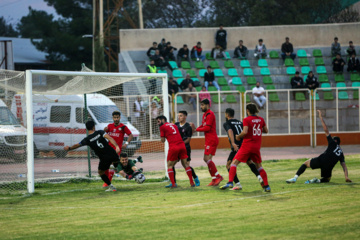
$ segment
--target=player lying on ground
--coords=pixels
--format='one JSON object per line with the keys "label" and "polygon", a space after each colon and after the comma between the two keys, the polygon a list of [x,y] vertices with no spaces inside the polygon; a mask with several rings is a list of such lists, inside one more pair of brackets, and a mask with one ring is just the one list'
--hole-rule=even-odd
{"label": "player lying on ground", "polygon": [[246,105],[246,110],[248,117],[245,118],[243,122],[244,127],[240,135],[236,135],[236,140],[239,140],[243,138],[242,146],[236,154],[231,165],[229,173],[229,182],[225,185],[220,188],[225,189],[233,186],[234,178],[236,174],[237,165],[241,162],[246,163],[250,158],[254,162],[255,166],[251,164],[249,166],[258,178],[259,182],[264,184],[263,188],[265,192],[270,192],[271,190],[267,180],[267,175],[261,164],[262,161],[260,152],[262,132],[268,133],[267,127],[263,118],[257,115],[259,111],[257,107],[254,103],[250,103]]}
{"label": "player lying on ground", "polygon": [[207,186],[218,186],[223,179],[223,178],[218,172],[215,164],[212,160],[212,157],[215,156],[216,151],[218,143],[218,137],[216,131],[216,123],[215,114],[210,109],[210,101],[207,99],[203,99],[200,106],[203,113],[202,124],[197,128],[193,127],[193,131],[204,132],[205,136],[205,143],[204,160],[208,167],[212,180]]}
{"label": "player lying on ground", "polygon": [[319,183],[330,182],[333,168],[339,160],[344,172],[346,182],[352,182],[348,177],[348,172],[344,157],[343,152],[339,145],[340,145],[340,138],[336,136],[332,138],[326,125],[324,121],[320,110],[318,110],[319,116],[328,142],[328,146],[324,153],[317,157],[308,160],[303,163],[298,170],[296,174],[293,178],[286,180],[287,183],[295,183],[300,175],[304,173],[307,167],[308,168],[316,169],[321,168],[321,179],[315,178],[311,180],[308,180],[304,183]]}
{"label": "player lying on ground", "polygon": [[169,147],[167,158],[168,174],[172,184],[171,188],[176,188],[177,186],[174,176],[173,168],[176,164],[179,158],[182,163],[189,178],[191,187],[196,187],[192,177],[192,172],[188,161],[187,160],[188,157],[186,152],[186,148],[178,129],[175,124],[167,122],[167,118],[164,116],[158,116],[156,119],[157,123],[160,128],[161,142],[165,143],[165,139],[168,141]]}
{"label": "player lying on ground", "polygon": [[[175,123],[175,124],[178,128],[183,141],[184,141],[187,152],[187,157],[188,155],[187,161],[190,162],[191,160],[191,150],[190,143],[193,131],[193,127],[187,121],[186,123],[187,113],[186,111],[179,111],[178,116],[178,120],[180,121]],[[200,181],[195,172],[193,168],[190,166],[192,172],[192,176],[194,180],[196,186],[200,186]],[[175,167],[173,167],[175,183],[176,183],[176,174]],[[170,184],[166,186],[168,188],[172,186],[172,182]],[[183,167],[185,168],[184,164]],[[180,161],[180,160],[181,159],[177,160]]]}
{"label": "player lying on ground", "polygon": [[[86,122],[86,128],[88,131],[89,135],[82,140],[81,142],[74,145],[70,147],[65,145],[64,150],[68,151],[73,150],[86,145],[90,147],[95,153],[99,158],[98,172],[103,181],[110,187],[105,191],[116,191],[116,189],[111,183],[108,177],[105,173],[109,168],[112,163],[116,168],[119,162],[119,157],[117,153],[119,153],[120,149],[118,145],[112,137],[111,137],[102,130],[95,131],[95,122],[91,120]],[[114,145],[116,150],[115,150],[109,145],[108,141]]]}
{"label": "player lying on ground", "polygon": [[115,170],[115,172],[119,173],[120,175],[129,180],[133,179],[136,175],[141,173],[142,172],[142,168],[138,169],[137,168],[135,165],[136,163],[139,159],[135,160],[128,159],[128,157],[127,153],[121,153],[120,156],[120,162]]}
{"label": "player lying on ground", "polygon": [[[121,146],[119,154],[121,153],[122,149],[126,149],[129,143],[132,140],[133,136],[132,132],[129,130],[127,126],[120,122],[121,117],[121,113],[118,111],[114,111],[112,114],[113,122],[106,127],[105,126],[104,131],[114,139],[119,146]],[[111,169],[105,171],[105,173],[108,177],[110,181],[112,180],[114,173],[115,172]],[[128,135],[128,139],[123,145],[124,136],[126,134]],[[109,143],[110,146],[115,149],[115,147],[113,144]],[[107,187],[107,186],[106,182],[105,184],[104,182],[103,187]]]}

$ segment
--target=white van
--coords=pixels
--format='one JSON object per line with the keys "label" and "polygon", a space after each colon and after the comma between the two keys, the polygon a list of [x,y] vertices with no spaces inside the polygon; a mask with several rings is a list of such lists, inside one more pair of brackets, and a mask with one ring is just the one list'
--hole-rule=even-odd
{"label": "white van", "polygon": [[0,99],[0,158],[20,160],[20,161],[25,160],[26,154],[26,129],[23,127],[21,125],[16,118],[8,108],[4,102]]}
{"label": "white van", "polygon": [[[86,135],[85,121],[87,121],[84,109],[84,95],[33,95],[33,108],[34,140],[35,146],[38,151],[53,151],[57,157],[65,157],[66,153],[63,149],[64,146],[70,146],[80,142]],[[93,119],[96,125],[95,128],[102,131],[108,124],[113,122],[112,115],[113,110],[120,111],[113,101],[101,94],[86,94],[87,101],[88,119]],[[131,157],[141,146],[141,142],[139,139],[139,131],[132,125],[128,121],[126,117],[122,113],[120,122],[126,125],[130,130],[134,137],[127,147],[126,151]],[[12,112],[16,114],[21,120],[24,125],[26,122],[25,95],[18,94],[14,96],[11,108]],[[128,136],[124,136],[124,141],[126,141]],[[80,147],[79,151],[85,150]]]}

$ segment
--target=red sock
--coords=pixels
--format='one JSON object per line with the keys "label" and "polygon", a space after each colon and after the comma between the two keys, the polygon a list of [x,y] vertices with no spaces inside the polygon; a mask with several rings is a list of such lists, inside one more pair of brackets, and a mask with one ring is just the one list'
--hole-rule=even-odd
{"label": "red sock", "polygon": [[110,170],[108,170],[108,177],[111,182],[114,175],[115,171],[112,169]]}
{"label": "red sock", "polygon": [[257,170],[259,171],[261,178],[262,176],[263,182],[264,180],[264,185],[267,186],[268,184],[267,174],[265,170],[262,168],[262,167]]}
{"label": "red sock", "polygon": [[194,182],[192,176],[192,169],[189,167],[188,167],[185,169],[190,181],[190,185],[194,185]]}
{"label": "red sock", "polygon": [[105,174],[110,180],[109,176],[110,177],[109,173],[109,169],[108,168],[105,172]]}
{"label": "red sock", "polygon": [[174,175],[173,169],[171,168],[172,169],[168,169],[168,174],[171,182],[174,187],[176,185]]}
{"label": "red sock", "polygon": [[210,174],[213,178],[214,177],[217,175],[219,175],[217,171],[217,169],[215,164],[212,160],[208,160],[207,164],[209,169]]}
{"label": "red sock", "polygon": [[237,166],[235,164],[231,164],[231,166],[229,172],[229,182],[231,182],[231,184],[234,180],[234,178],[236,174]]}

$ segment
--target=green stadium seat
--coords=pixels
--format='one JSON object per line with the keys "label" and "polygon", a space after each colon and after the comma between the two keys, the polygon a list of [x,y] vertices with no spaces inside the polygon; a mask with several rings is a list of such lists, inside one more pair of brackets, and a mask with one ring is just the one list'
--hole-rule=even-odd
{"label": "green stadium seat", "polygon": [[227,68],[234,68],[234,64],[233,63],[231,60],[226,60],[224,63],[224,67]]}
{"label": "green stadium seat", "polygon": [[238,75],[238,73],[236,69],[235,68],[231,68],[229,69],[228,70],[228,75],[231,77],[237,77]]}
{"label": "green stadium seat", "polygon": [[194,78],[198,76],[196,75],[195,71],[190,69],[191,70],[187,70],[186,73],[187,74],[189,74],[192,79],[194,76]]}
{"label": "green stadium seat", "polygon": [[160,69],[159,71],[158,69],[158,73],[167,73],[167,71],[165,70]]}
{"label": "green stadium seat", "polygon": [[285,63],[284,63],[286,67],[291,67],[295,66],[293,59],[289,58],[286,58],[285,61]]}
{"label": "green stadium seat", "polygon": [[253,72],[251,68],[246,68],[243,70],[243,74],[246,76],[253,76]]}
{"label": "green stadium seat", "polygon": [[268,93],[268,95],[269,101],[274,102],[279,102],[280,100],[278,94],[275,92],[272,92]]}
{"label": "green stadium seat", "polygon": [[215,77],[224,77],[224,75],[221,69],[214,69],[214,73]]}
{"label": "green stadium seat", "polygon": [[174,61],[169,61],[169,63],[172,68],[173,69],[177,69],[178,67],[176,62]]}
{"label": "green stadium seat", "polygon": [[233,78],[232,79],[232,84],[235,85],[242,85],[242,82],[240,77],[235,77]]}
{"label": "green stadium seat", "polygon": [[205,69],[204,63],[202,61],[198,61],[196,62],[195,63],[195,68],[198,69]]}
{"label": "green stadium seat", "polygon": [[339,90],[338,95],[339,100],[348,100],[349,98],[348,93],[345,91],[340,91]]}
{"label": "green stadium seat", "polygon": [[315,64],[316,66],[323,65],[324,65],[324,61],[322,57],[319,57],[315,58]]}
{"label": "green stadium seat", "polygon": [[226,102],[231,103],[237,103],[237,101],[234,95],[232,94],[228,95],[226,95]]}
{"label": "green stadium seat", "polygon": [[263,83],[266,84],[273,84],[273,82],[270,76],[264,76],[263,79]]}
{"label": "green stadium seat", "polygon": [[250,95],[248,94],[245,95],[246,99],[246,103],[250,103],[251,102],[250,97]]}
{"label": "green stadium seat", "polygon": [[300,66],[309,66],[309,62],[307,58],[299,58],[299,62]]}
{"label": "green stadium seat", "polygon": [[208,86],[208,91],[211,92],[217,92],[218,91],[216,87],[214,86]]}
{"label": "green stadium seat", "polygon": [[331,88],[331,87],[330,83],[322,83],[321,86],[322,89],[324,89],[323,91],[325,92],[326,91],[331,91],[331,89],[327,90],[324,90],[327,88]]}
{"label": "green stadium seat", "polygon": [[175,70],[174,69],[172,73],[174,78],[182,78],[183,76],[182,72],[183,71],[176,69]]}
{"label": "green stadium seat", "polygon": [[305,101],[306,100],[304,92],[296,92],[295,95],[295,100],[298,101]]}
{"label": "green stadium seat", "polygon": [[240,66],[243,68],[250,68],[250,64],[248,60],[241,60],[240,62]]}
{"label": "green stadium seat", "polygon": [[231,59],[231,57],[229,53],[230,52],[225,52],[224,51],[225,55],[223,58],[224,60],[227,59]]}
{"label": "green stadium seat", "polygon": [[190,62],[186,61],[182,61],[181,64],[181,68],[186,69],[191,69],[191,67]]}
{"label": "green stadium seat", "polygon": [[351,73],[350,75],[350,79],[352,82],[356,81],[360,81],[360,75],[357,73]]}
{"label": "green stadium seat", "polygon": [[227,86],[228,84],[227,80],[225,78],[221,77],[222,78],[218,78],[217,81],[220,86]]}
{"label": "green stadium seat", "polygon": [[230,86],[222,86],[221,89],[221,91],[231,91],[231,90]]}
{"label": "green stadium seat", "polygon": [[199,71],[199,75],[200,77],[204,77],[204,74],[208,71],[205,69],[200,69]]}
{"label": "green stadium seat", "polygon": [[248,77],[247,80],[248,85],[255,85],[256,83],[256,78],[254,77]]}
{"label": "green stadium seat", "polygon": [[184,79],[185,78],[179,78],[178,77],[177,82],[180,86],[181,83]]}
{"label": "green stadium seat", "polygon": [[326,74],[320,74],[318,77],[320,83],[327,82],[329,82],[328,77]]}
{"label": "green stadium seat", "polygon": [[325,66],[317,66],[316,68],[316,72],[319,74],[326,74],[327,72]]}
{"label": "green stadium seat", "polygon": [[330,92],[324,92],[324,100],[334,100],[333,94],[330,90]]}
{"label": "green stadium seat", "polygon": [[200,82],[198,78],[190,78],[195,82]]}
{"label": "green stadium seat", "polygon": [[202,90],[202,86],[197,86],[199,87],[195,87],[198,93],[199,92]]}
{"label": "green stadium seat", "polygon": [[339,88],[339,92],[340,90],[344,91],[345,90],[346,92],[347,88],[346,90],[346,84],[343,82],[338,82],[337,84],[336,82],[336,87]]}
{"label": "green stadium seat", "polygon": [[313,56],[316,57],[322,57],[322,51],[319,49],[314,49],[313,52]]}
{"label": "green stadium seat", "polygon": [[207,60],[214,60],[214,59],[211,55],[211,53],[206,53],[205,56]]}
{"label": "green stadium seat", "polygon": [[258,66],[261,67],[268,67],[268,63],[267,63],[266,59],[259,59],[258,62]]}
{"label": "green stadium seat", "polygon": [[301,74],[306,75],[310,72],[308,71],[311,71],[310,67],[308,66],[303,66],[301,69]]}
{"label": "green stadium seat", "polygon": [[267,85],[266,88],[266,90],[272,90],[276,89],[274,85]]}
{"label": "green stadium seat", "polygon": [[353,99],[358,100],[359,98],[359,90],[357,88],[360,87],[360,82],[354,82],[352,83],[352,87],[353,87],[357,89],[353,89]]}
{"label": "green stadium seat", "polygon": [[263,76],[266,75],[270,75],[270,71],[269,68],[261,68],[260,72],[262,76],[263,74]]}
{"label": "green stadium seat", "polygon": [[236,90],[243,93],[246,91],[244,86],[236,86]]}
{"label": "green stadium seat", "polygon": [[184,103],[183,99],[181,95],[177,95],[176,99],[176,103],[179,104],[184,104]]}
{"label": "green stadium seat", "polygon": [[295,75],[296,70],[295,67],[287,67],[287,74],[290,75]]}
{"label": "green stadium seat", "polygon": [[344,82],[345,80],[344,75],[342,74],[336,74],[334,75],[335,77],[335,82]]}
{"label": "green stadium seat", "polygon": [[272,52],[271,50],[269,54],[271,59],[275,59],[279,58],[279,53],[277,51],[273,50]]}
{"label": "green stadium seat", "polygon": [[220,68],[220,67],[217,61],[210,61],[209,64],[211,67],[211,68],[215,69]]}
{"label": "green stadium seat", "polygon": [[300,48],[297,52],[297,56],[300,58],[306,58],[307,56],[307,54],[305,50],[301,49]]}
{"label": "green stadium seat", "polygon": [[[212,95],[212,96],[211,99],[212,97],[212,102],[218,104],[219,102],[219,98],[218,94],[214,94],[216,95]],[[220,103],[223,103],[223,100],[221,96],[220,97]]]}
{"label": "green stadium seat", "polygon": [[320,100],[318,92],[316,92],[315,99],[316,100]]}

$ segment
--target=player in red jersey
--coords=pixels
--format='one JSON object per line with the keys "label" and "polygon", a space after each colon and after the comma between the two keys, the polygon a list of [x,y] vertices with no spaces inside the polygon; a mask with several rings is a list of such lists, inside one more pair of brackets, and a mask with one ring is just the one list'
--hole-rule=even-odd
{"label": "player in red jersey", "polygon": [[[133,135],[126,125],[120,123],[121,114],[119,111],[115,111],[112,113],[113,121],[115,123],[108,124],[108,126],[104,128],[104,131],[115,140],[118,145],[118,146],[122,146],[120,150],[119,155],[121,154],[121,150],[127,147],[127,146],[131,141],[133,137]],[[109,169],[105,171],[105,173],[111,181],[115,172],[113,169]],[[128,136],[128,140],[123,145],[124,135],[127,134]],[[115,148],[110,142],[109,144],[110,146],[115,149]],[[107,187],[107,186],[106,182],[105,184],[104,182],[103,187]]]}
{"label": "player in red jersey", "polygon": [[177,186],[175,182],[174,171],[173,173],[173,169],[179,158],[182,163],[189,178],[191,187],[196,187],[192,177],[192,171],[189,164],[187,160],[188,156],[187,157],[187,152],[184,141],[183,141],[181,136],[179,130],[175,124],[167,122],[167,118],[164,116],[158,116],[156,119],[157,123],[160,128],[160,132],[161,140],[164,144],[166,138],[169,144],[169,147],[167,159],[168,170],[168,174],[172,184],[171,188],[176,188]]}
{"label": "player in red jersey", "polygon": [[210,101],[207,99],[203,99],[201,102],[201,109],[204,113],[202,119],[202,124],[197,128],[193,131],[204,132],[205,134],[205,145],[204,158],[203,158],[205,162],[208,166],[209,170],[212,180],[207,186],[217,186],[224,179],[218,172],[215,164],[212,160],[212,157],[215,156],[216,150],[218,143],[218,137],[216,131],[216,121],[214,113],[210,109]]}
{"label": "player in red jersey", "polygon": [[248,116],[243,121],[244,128],[240,135],[236,135],[236,139],[239,140],[243,137],[243,142],[241,147],[235,156],[231,165],[229,173],[229,182],[225,185],[220,188],[224,189],[231,186],[235,176],[236,172],[237,166],[240,162],[247,163],[249,158],[254,162],[259,173],[255,175],[257,175],[259,181],[262,185],[265,192],[270,192],[271,190],[268,184],[267,175],[261,164],[262,161],[260,152],[261,144],[262,132],[267,133],[268,129],[263,118],[259,116],[257,116],[258,112],[257,106],[253,103],[249,103],[246,107],[246,111]]}

